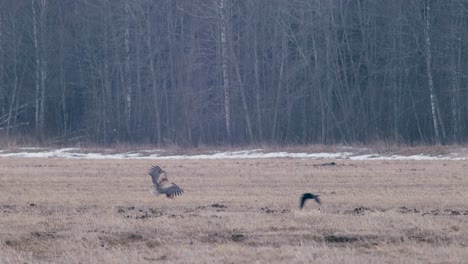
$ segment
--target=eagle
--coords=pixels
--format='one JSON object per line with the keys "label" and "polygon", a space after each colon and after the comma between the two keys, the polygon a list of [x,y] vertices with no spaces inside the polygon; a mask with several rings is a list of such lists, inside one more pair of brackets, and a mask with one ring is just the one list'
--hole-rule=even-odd
{"label": "eagle", "polygon": [[159,194],[164,194],[169,198],[173,198],[176,196],[180,195],[184,192],[180,187],[173,183],[169,183],[166,172],[163,170],[158,166],[152,166],[152,167],[149,172],[150,177],[151,175],[154,191],[153,189],[154,194],[158,195]]}
{"label": "eagle", "polygon": [[304,205],[306,200],[310,199],[314,199],[320,206],[321,202],[319,198],[319,195],[317,195],[310,193],[304,193],[302,196],[300,203],[300,209],[302,209]]}

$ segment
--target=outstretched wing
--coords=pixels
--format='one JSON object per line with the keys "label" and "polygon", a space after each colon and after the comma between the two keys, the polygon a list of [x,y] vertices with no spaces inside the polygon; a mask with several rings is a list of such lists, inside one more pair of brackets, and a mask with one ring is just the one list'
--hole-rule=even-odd
{"label": "outstretched wing", "polygon": [[301,209],[302,209],[305,203],[305,202],[308,198],[307,199],[306,195],[303,195],[301,199],[300,208]]}
{"label": "outstretched wing", "polygon": [[166,181],[162,181],[158,189],[159,192],[165,194],[166,194],[167,197],[172,198],[176,196],[180,195],[184,192],[180,187],[173,183],[170,183]]}
{"label": "outstretched wing", "polygon": [[180,187],[173,183],[169,183],[167,177],[166,172],[163,170],[158,166],[154,166],[150,169],[149,174],[152,179],[155,194],[160,194],[158,193],[165,194],[167,197],[172,198],[179,195],[180,195],[184,192]]}
{"label": "outstretched wing", "polygon": [[315,195],[311,193],[304,193],[301,199],[300,208],[301,209],[302,209],[304,205],[306,200],[310,199],[314,199],[320,206],[321,204],[321,202],[319,198],[319,195]]}
{"label": "outstretched wing", "polygon": [[320,200],[318,195],[316,195],[314,199],[315,199],[316,202],[320,205],[321,205],[321,200]]}
{"label": "outstretched wing", "polygon": [[162,174],[166,173],[158,166],[154,166],[150,169],[149,174],[151,176],[153,184],[156,186],[160,182],[161,174]]}

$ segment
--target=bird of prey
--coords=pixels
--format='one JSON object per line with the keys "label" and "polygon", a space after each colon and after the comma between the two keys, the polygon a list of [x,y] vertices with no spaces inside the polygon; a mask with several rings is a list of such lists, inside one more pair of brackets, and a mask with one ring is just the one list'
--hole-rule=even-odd
{"label": "bird of prey", "polygon": [[314,199],[320,206],[321,202],[319,198],[319,195],[315,195],[311,193],[304,193],[302,196],[300,204],[300,209],[302,209],[304,205],[306,200],[310,199]]}
{"label": "bird of prey", "polygon": [[163,170],[158,166],[154,166],[150,169],[149,174],[152,179],[153,185],[154,191],[153,189],[154,194],[158,195],[159,194],[164,194],[169,198],[173,198],[176,196],[180,195],[184,192],[180,187],[173,183],[169,183],[166,172]]}

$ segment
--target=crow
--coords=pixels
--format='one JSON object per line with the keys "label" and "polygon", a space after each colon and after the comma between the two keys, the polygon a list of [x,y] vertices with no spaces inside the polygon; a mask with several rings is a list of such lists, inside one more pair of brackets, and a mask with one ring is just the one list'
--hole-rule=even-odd
{"label": "crow", "polygon": [[319,198],[319,195],[315,195],[311,193],[304,193],[302,196],[300,203],[300,209],[302,209],[304,205],[306,200],[309,199],[314,199],[320,206],[321,202]]}

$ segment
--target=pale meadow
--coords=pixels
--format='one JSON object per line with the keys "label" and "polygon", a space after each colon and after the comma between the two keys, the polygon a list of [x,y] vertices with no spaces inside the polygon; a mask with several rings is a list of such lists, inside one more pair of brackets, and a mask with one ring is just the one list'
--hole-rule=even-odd
{"label": "pale meadow", "polygon": [[[48,158],[0,158],[0,263],[141,263],[157,261],[171,263],[448,263],[466,263],[468,256],[468,161],[369,161],[335,160],[335,166],[320,166],[333,160],[290,159],[168,160],[99,160]],[[157,164],[167,171],[169,179],[184,189],[185,193],[174,200],[152,194],[151,180],[147,173],[150,167]],[[303,210],[299,210],[299,198],[304,191],[319,194],[322,200],[322,207],[309,200]]]}

